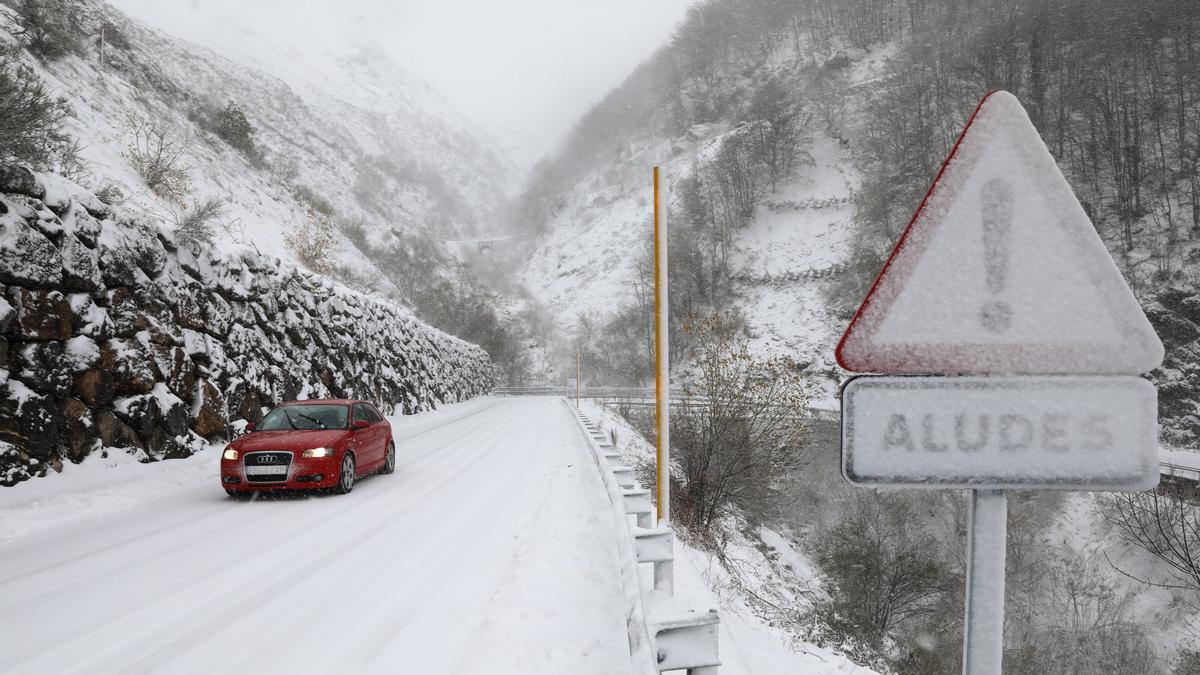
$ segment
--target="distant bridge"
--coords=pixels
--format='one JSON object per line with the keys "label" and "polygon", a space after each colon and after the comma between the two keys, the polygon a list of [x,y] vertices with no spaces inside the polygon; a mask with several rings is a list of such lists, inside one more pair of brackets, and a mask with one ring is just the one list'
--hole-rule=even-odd
{"label": "distant bridge", "polygon": [[443,244],[458,246],[470,245],[474,244],[478,252],[490,252],[496,244],[504,242],[514,242],[532,238],[535,235],[529,234],[522,234],[518,235],[513,235],[482,237],[466,239],[451,239],[441,240]]}

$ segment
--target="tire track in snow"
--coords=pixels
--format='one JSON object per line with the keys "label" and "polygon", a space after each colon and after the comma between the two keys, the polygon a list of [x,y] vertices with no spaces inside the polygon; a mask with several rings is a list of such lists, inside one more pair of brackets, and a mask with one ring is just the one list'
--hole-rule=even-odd
{"label": "tire track in snow", "polygon": [[[313,582],[316,575],[355,553],[363,546],[389,532],[381,526],[411,505],[455,480],[473,467],[476,456],[468,456],[453,469],[444,473],[440,479],[423,487],[419,492],[408,494],[406,499],[367,522],[359,521],[353,531],[343,536],[324,553],[309,560],[282,578],[246,596],[239,596],[237,601],[205,619],[202,624],[188,623],[186,629],[211,636],[223,629],[227,632],[233,619],[266,610],[266,601],[287,597],[285,591],[303,581]],[[196,646],[191,636],[184,634],[180,637],[163,643],[153,651],[145,654],[132,664],[122,664],[117,668],[122,674],[156,673],[167,655],[175,654]],[[161,624],[181,617],[186,613],[215,598],[227,596],[226,592],[244,579],[238,579],[188,607],[182,608],[141,631],[158,631]],[[438,542],[428,538],[417,550],[424,551]],[[469,438],[491,434],[490,429],[480,429]],[[487,454],[494,451],[499,445],[488,446]],[[171,635],[179,631],[164,631]]]}
{"label": "tire track in snow", "polygon": [[221,510],[203,512],[194,517],[179,521],[175,521],[118,541],[69,556],[52,563],[42,565],[30,566],[21,571],[0,578],[0,588],[8,584],[24,578],[52,572],[66,565],[113,551],[129,545],[142,542],[157,535],[177,531],[180,526],[192,524],[222,515],[237,507],[234,503]]}

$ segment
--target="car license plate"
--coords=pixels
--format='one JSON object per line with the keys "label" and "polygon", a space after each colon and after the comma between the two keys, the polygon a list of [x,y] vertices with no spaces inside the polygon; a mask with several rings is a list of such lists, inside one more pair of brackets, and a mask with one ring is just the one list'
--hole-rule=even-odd
{"label": "car license plate", "polygon": [[266,475],[272,475],[287,476],[288,466],[246,466],[245,471],[246,475],[253,475],[257,476]]}

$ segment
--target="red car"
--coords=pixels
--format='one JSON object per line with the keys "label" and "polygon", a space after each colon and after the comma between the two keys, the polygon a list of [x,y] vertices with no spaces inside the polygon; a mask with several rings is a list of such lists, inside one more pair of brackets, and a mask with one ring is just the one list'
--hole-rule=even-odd
{"label": "red car", "polygon": [[247,425],[247,433],[225,447],[221,461],[221,482],[229,496],[247,498],[259,490],[329,489],[338,494],[350,493],[357,478],[376,472],[390,474],[395,470],[396,454],[390,425],[370,402],[351,400],[305,400],[286,403],[272,410],[256,425]]}

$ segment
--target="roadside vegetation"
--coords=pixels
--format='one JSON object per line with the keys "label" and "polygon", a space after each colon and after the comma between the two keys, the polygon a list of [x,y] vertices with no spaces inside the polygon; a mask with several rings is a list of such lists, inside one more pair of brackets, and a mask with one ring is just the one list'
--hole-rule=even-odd
{"label": "roadside vegetation", "polygon": [[0,156],[4,161],[21,163],[37,169],[49,169],[73,151],[74,142],[64,129],[64,123],[72,112],[66,100],[53,94],[35,72],[21,61],[19,51],[11,47],[2,47],[0,51]]}

